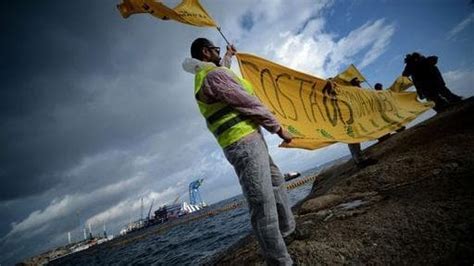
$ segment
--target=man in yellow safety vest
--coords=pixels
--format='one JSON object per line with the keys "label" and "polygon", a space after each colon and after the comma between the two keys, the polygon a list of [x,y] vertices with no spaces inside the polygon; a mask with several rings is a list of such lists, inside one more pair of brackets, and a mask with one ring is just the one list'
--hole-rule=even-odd
{"label": "man in yellow safety vest", "polygon": [[191,45],[191,58],[187,58],[183,64],[183,68],[189,72],[195,74],[195,85],[194,94],[201,113],[205,118],[208,128],[217,140],[229,162],[233,165],[249,207],[252,227],[268,265],[292,265],[292,261],[289,255],[283,238],[295,231],[295,222],[288,199],[284,177],[269,155],[267,146],[260,129],[260,125],[271,133],[275,133],[286,142],[291,142],[292,136],[279,124],[274,115],[255,97],[251,83],[239,77],[229,69],[232,56],[237,52],[232,45],[227,47],[227,53],[222,60],[220,56],[220,48],[215,46],[212,42],[204,38],[198,38]]}

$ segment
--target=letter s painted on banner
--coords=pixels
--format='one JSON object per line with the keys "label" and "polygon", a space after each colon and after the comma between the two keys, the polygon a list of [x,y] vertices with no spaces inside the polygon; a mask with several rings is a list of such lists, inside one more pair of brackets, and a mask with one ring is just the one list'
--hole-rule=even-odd
{"label": "letter s painted on banner", "polygon": [[[288,118],[293,120],[296,121],[298,120],[297,110],[291,98],[284,94],[282,90],[280,89],[279,82],[280,78],[285,77],[290,80],[293,78],[288,74],[285,73],[277,75],[275,82],[276,82],[277,92],[282,95],[285,99],[286,98],[291,105],[293,109],[294,113],[294,117],[288,117]],[[280,98],[277,93],[277,98],[280,105],[281,106]]]}
{"label": "letter s painted on banner", "polygon": [[[323,104],[325,108],[327,118],[328,118],[330,123],[334,126],[338,125],[337,124],[338,111],[335,103],[336,99],[336,92],[333,90],[331,82],[327,82],[323,89]],[[331,105],[333,110],[332,115],[331,114],[328,101],[331,101]]]}

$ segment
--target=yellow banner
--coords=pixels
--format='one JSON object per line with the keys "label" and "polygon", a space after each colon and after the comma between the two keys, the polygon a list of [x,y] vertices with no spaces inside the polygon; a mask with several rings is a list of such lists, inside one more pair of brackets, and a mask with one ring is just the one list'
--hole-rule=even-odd
{"label": "yellow banner", "polygon": [[237,57],[242,75],[253,85],[257,96],[276,116],[280,123],[295,137],[287,147],[310,149],[317,149],[337,142],[356,143],[378,138],[397,129],[411,121],[419,115],[432,107],[432,103],[421,103],[416,100],[416,93],[408,92],[395,93],[391,91],[377,91],[348,86],[343,86],[336,83],[296,71],[250,54],[238,53]]}
{"label": "yellow banner", "polygon": [[216,23],[203,7],[198,0],[183,0],[179,5],[174,8],[169,8],[161,2],[152,0],[123,0],[123,3],[119,4],[117,7],[124,18],[128,18],[131,14],[148,13],[162,20],[174,20],[186,24],[203,27],[217,27]]}

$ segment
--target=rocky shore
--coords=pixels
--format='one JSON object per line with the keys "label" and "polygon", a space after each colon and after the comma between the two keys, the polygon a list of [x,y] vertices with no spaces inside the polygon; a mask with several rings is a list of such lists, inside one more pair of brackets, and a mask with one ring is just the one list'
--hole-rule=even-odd
{"label": "rocky shore", "polygon": [[[388,139],[369,148],[365,151],[368,155],[379,160],[377,164],[361,169],[357,168],[351,160],[326,170],[317,176],[311,194],[294,208],[298,226],[304,234],[288,243],[289,253],[297,265],[370,264],[384,265],[389,264],[429,265],[438,264],[474,264],[474,258],[474,104],[472,97],[460,104]],[[216,257],[210,264],[221,265],[263,265],[264,261],[253,236],[247,236],[223,254]]]}

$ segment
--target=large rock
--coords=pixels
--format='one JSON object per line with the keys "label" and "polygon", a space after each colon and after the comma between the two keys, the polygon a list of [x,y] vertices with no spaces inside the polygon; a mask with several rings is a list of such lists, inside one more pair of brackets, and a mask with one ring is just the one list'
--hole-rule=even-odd
{"label": "large rock", "polygon": [[328,195],[323,195],[309,200],[307,201],[302,205],[300,210],[300,214],[303,214],[310,213],[329,208],[341,202],[343,198],[342,196],[334,194],[326,194]]}

